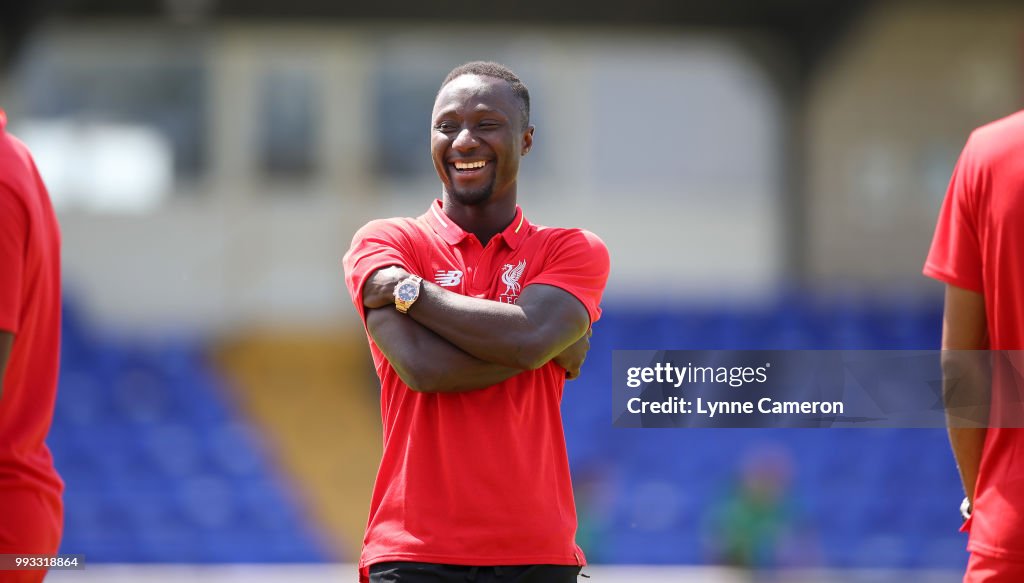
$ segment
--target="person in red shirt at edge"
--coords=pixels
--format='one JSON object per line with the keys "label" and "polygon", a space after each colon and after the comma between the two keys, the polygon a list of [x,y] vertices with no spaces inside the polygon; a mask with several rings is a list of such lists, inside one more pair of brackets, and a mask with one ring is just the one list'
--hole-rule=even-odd
{"label": "person in red shirt at edge", "polygon": [[[50,427],[56,398],[59,357],[61,303],[59,227],[47,192],[28,149],[5,130],[6,116],[0,109],[0,554],[55,554],[59,546],[63,524],[62,494],[64,485],[56,471],[45,439]],[[0,580],[4,583],[42,582],[46,572],[42,570],[26,571],[0,570]]]}
{"label": "person in red shirt at edge", "polygon": [[[1024,112],[1020,112],[974,130],[968,140],[955,167],[923,273],[946,283],[942,344],[943,351],[1003,350],[1024,351],[1024,156]],[[949,436],[966,494],[962,509],[965,521],[962,530],[968,532],[970,557],[964,579],[966,583],[1024,582],[1024,428],[1019,430],[1021,419],[1006,419],[1014,403],[1002,388],[1010,387],[1007,367],[998,367],[992,373],[991,413],[986,428],[959,427],[950,422]],[[978,389],[984,389],[974,377],[976,365],[964,365],[964,357],[944,352],[943,367],[947,388],[952,375],[961,376]]]}
{"label": "person in red shirt at edge", "polygon": [[591,325],[600,315],[599,303],[609,274],[609,256],[603,241],[585,230],[541,227],[528,221],[516,201],[519,163],[533,145],[534,127],[529,124],[529,93],[520,79],[502,64],[473,61],[453,69],[441,85],[432,112],[431,153],[444,193],[420,217],[374,220],[358,230],[344,259],[346,284],[363,318],[380,383],[384,445],[359,566],[361,580],[375,583],[459,581],[556,583],[576,580],[586,558],[575,542],[577,522],[559,406],[565,381],[578,375],[588,350]]}

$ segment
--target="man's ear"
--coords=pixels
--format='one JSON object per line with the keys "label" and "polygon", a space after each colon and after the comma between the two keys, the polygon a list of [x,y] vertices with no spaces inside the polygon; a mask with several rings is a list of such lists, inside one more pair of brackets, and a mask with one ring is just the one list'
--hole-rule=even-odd
{"label": "man's ear", "polygon": [[531,125],[526,128],[523,135],[521,156],[525,156],[529,152],[532,147],[535,127]]}

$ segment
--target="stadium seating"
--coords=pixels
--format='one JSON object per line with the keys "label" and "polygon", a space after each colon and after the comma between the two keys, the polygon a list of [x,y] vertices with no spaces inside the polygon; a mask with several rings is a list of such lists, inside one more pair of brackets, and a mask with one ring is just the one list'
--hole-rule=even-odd
{"label": "stadium seating", "polygon": [[[791,563],[834,567],[961,568],[967,558],[955,511],[961,490],[943,430],[881,429],[672,430],[612,428],[609,382],[613,349],[935,349],[940,335],[941,304],[937,301],[850,298],[827,300],[793,294],[759,308],[701,307],[668,314],[611,304],[596,328],[583,376],[566,386],[562,410],[588,553],[594,562],[701,564],[713,560],[707,529],[709,511],[732,492],[745,455],[766,445],[786,451],[793,463],[787,507],[801,549]],[[95,562],[314,562],[333,559],[268,454],[266,444],[237,408],[218,373],[206,363],[202,339],[165,338],[144,342],[108,338],[69,304],[65,318],[62,374],[58,405],[49,442],[67,486],[64,551],[84,553]]]}
{"label": "stadium seating", "polygon": [[309,520],[304,519],[292,493],[284,485],[257,434],[235,408],[218,374],[206,363],[202,342],[195,339],[166,338],[144,341],[111,338],[87,324],[74,305],[65,305],[61,380],[55,418],[48,441],[66,485],[66,513],[62,552],[84,553],[90,562],[321,562],[329,556]]}
{"label": "stadium seating", "polygon": [[[962,568],[967,558],[955,508],[962,493],[943,429],[816,429],[730,430],[615,429],[611,426],[610,353],[617,349],[937,349],[941,328],[941,302],[893,298],[851,298],[827,300],[793,294],[768,307],[736,309],[702,307],[665,316],[622,306],[609,307],[595,329],[591,352],[581,379],[567,385],[562,408],[572,467],[590,481],[601,475],[618,498],[600,531],[587,534],[600,542],[594,560],[627,563],[699,563],[711,560],[707,540],[700,538],[710,509],[732,491],[743,455],[769,444],[789,452],[794,463],[790,495],[794,524],[806,549],[792,562],[843,568]],[[600,474],[589,469],[600,463],[615,468]],[[658,520],[637,520],[648,514],[658,515]],[[648,499],[653,493],[661,497],[660,505]],[[579,512],[589,512],[585,495]]]}

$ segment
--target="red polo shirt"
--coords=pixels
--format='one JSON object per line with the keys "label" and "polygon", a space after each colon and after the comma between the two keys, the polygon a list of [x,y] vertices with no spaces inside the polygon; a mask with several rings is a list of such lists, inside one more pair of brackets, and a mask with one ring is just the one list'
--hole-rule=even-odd
{"label": "red polo shirt", "polygon": [[[983,294],[991,350],[1024,350],[1024,154],[1024,111],[974,130],[962,152],[941,210],[931,249],[923,273],[946,283]],[[1024,561],[1024,429],[993,427],[987,430],[977,481],[973,516],[964,526],[970,531],[968,549],[988,556]],[[992,407],[993,415],[1008,415],[1008,408],[1017,404],[1015,423],[1020,423],[1019,397],[1012,385],[1015,379],[1001,378],[1007,370],[996,368]]]}
{"label": "red polo shirt", "polygon": [[57,388],[60,335],[60,238],[58,225],[45,187],[27,148],[4,130],[6,120],[0,110],[0,330],[13,332],[15,336],[0,396],[0,553],[24,552],[51,553],[56,551],[61,529],[61,494],[64,485],[56,472],[45,439],[52,420]]}
{"label": "red polo shirt", "polygon": [[[381,403],[384,441],[383,456],[375,484],[360,566],[363,576],[370,564],[389,561],[411,561],[462,565],[585,564],[584,555],[574,541],[577,523],[560,411],[566,371],[552,362],[488,388],[457,394],[418,393],[408,389],[370,337],[371,352],[381,383]],[[584,305],[593,323],[600,315],[599,303],[609,272],[609,253],[600,239],[585,230],[541,227],[528,222],[519,207],[510,225],[482,247],[476,237],[462,230],[443,213],[440,201],[435,201],[425,214],[416,219],[402,218],[372,221],[357,232],[344,261],[347,285],[356,306],[365,319],[361,292],[367,278],[378,269],[394,264],[457,293],[512,303],[525,287],[537,283],[556,286],[572,294]]]}

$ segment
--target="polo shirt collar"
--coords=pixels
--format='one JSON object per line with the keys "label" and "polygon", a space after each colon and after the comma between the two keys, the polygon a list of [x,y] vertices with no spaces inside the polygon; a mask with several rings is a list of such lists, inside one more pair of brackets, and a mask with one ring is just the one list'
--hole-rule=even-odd
{"label": "polo shirt collar", "polygon": [[[429,208],[425,216],[427,221],[438,235],[448,244],[454,246],[459,244],[470,235],[445,215],[442,209],[442,200],[435,200]],[[530,223],[526,219],[521,207],[517,205],[515,215],[511,223],[501,232],[496,235],[501,237],[512,250],[517,249],[525,237],[530,227]]]}

